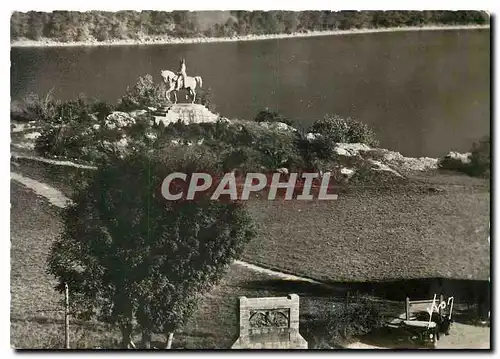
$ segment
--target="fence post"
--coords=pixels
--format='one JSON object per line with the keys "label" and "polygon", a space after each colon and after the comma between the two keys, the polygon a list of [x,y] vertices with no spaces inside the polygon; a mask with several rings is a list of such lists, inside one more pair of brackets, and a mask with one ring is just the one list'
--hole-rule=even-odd
{"label": "fence post", "polygon": [[409,320],[410,318],[410,301],[409,297],[406,297],[405,304],[405,310],[406,316],[406,320]]}
{"label": "fence post", "polygon": [[66,349],[70,349],[69,338],[69,289],[67,283],[65,283],[65,347]]}

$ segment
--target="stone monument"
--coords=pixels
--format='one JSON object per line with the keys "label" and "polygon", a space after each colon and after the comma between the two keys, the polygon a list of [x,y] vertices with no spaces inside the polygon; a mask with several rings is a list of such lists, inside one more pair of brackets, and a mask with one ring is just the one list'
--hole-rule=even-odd
{"label": "stone monument", "polygon": [[239,297],[239,318],[240,336],[233,345],[231,349],[307,349],[308,345],[306,340],[299,334],[299,296],[295,294],[291,294],[287,297],[265,297],[255,298]]}
{"label": "stone monument", "polygon": [[207,122],[215,122],[218,120],[219,116],[213,113],[204,106],[200,104],[173,104],[154,111],[155,123],[158,124],[161,122],[166,126],[171,123],[175,123],[180,119],[184,124]]}

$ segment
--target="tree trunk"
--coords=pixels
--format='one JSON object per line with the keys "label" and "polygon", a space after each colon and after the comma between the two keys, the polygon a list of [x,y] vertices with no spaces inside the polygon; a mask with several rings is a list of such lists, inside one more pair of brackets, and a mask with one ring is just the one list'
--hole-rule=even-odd
{"label": "tree trunk", "polygon": [[171,349],[172,344],[173,340],[173,336],[174,334],[173,332],[169,332],[168,335],[167,343],[166,345],[166,349]]}
{"label": "tree trunk", "polygon": [[145,330],[143,330],[142,333],[142,348],[147,349],[151,349],[151,334],[149,331]]}
{"label": "tree trunk", "polygon": [[122,340],[121,347],[124,349],[128,349],[128,346],[132,339],[132,325],[130,324],[124,324],[120,325],[120,330],[122,334]]}

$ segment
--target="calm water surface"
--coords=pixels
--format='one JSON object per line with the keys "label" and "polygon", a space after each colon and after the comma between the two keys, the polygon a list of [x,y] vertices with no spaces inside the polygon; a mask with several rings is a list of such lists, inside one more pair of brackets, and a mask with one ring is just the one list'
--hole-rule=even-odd
{"label": "calm water surface", "polygon": [[204,88],[210,87],[218,112],[229,118],[253,118],[258,110],[266,107],[277,110],[304,127],[327,113],[353,117],[374,126],[382,146],[412,156],[441,156],[450,150],[467,151],[472,143],[490,132],[490,30],[402,32],[210,44],[193,44],[70,48],[14,48],[11,52],[11,100],[19,100],[33,93],[43,94],[55,87],[54,97],[65,100],[72,99],[81,94],[113,102],[123,94],[127,86],[133,85],[138,77],[149,73],[159,82],[161,69],[176,70],[179,57],[186,57],[188,75],[202,75]]}

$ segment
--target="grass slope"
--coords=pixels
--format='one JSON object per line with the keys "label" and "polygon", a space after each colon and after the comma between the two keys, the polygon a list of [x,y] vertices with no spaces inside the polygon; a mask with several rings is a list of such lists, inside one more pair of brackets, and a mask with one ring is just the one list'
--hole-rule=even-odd
{"label": "grass slope", "polygon": [[249,201],[249,208],[259,228],[259,235],[246,249],[244,259],[267,266],[326,281],[360,281],[439,277],[465,279],[487,280],[490,274],[488,234],[488,223],[490,219],[490,193],[488,183],[483,180],[472,181],[467,176],[455,175],[450,178],[438,172],[432,177],[416,179],[409,185],[396,190],[359,189],[340,194],[337,201]]}

